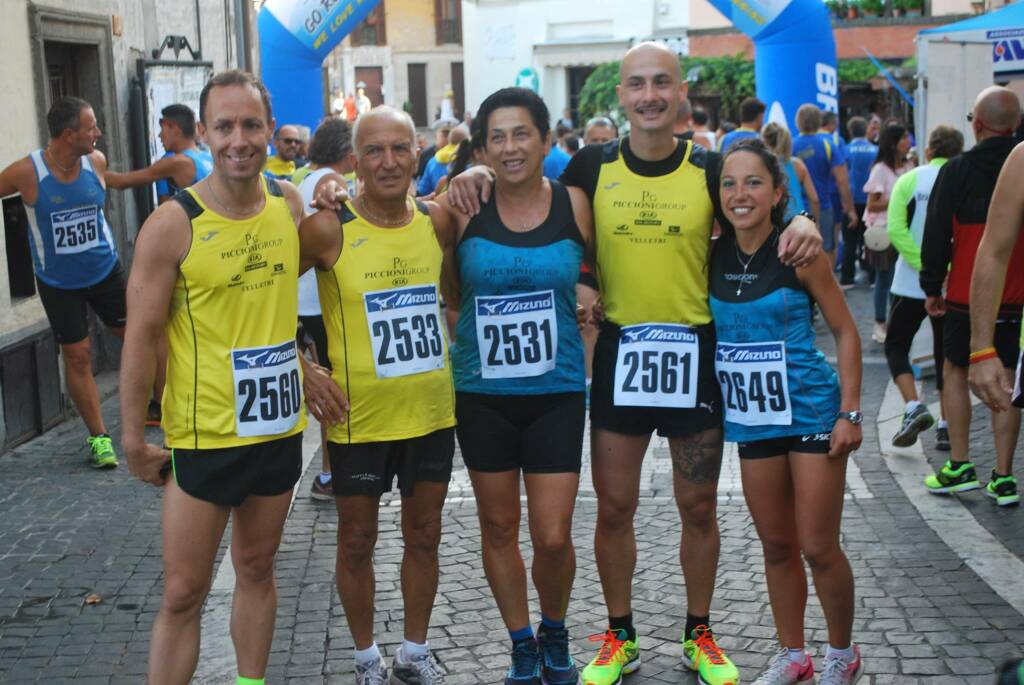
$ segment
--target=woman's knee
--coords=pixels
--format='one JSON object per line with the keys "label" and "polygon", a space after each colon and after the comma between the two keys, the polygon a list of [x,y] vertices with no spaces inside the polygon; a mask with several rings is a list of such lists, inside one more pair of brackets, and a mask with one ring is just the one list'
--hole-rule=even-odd
{"label": "woman's knee", "polygon": [[778,539],[761,539],[762,547],[765,564],[774,565],[784,564],[800,557],[800,549],[798,544],[794,540]]}
{"label": "woman's knee", "polygon": [[826,571],[831,568],[839,561],[845,557],[837,539],[832,541],[814,542],[803,545],[802,550],[803,556],[812,570],[816,572]]}
{"label": "woman's knee", "polygon": [[484,545],[494,549],[506,548],[518,544],[519,532],[519,517],[512,515],[481,515],[480,519],[482,540]]}
{"label": "woman's knee", "polygon": [[572,548],[571,530],[568,526],[552,525],[533,531],[531,537],[534,553],[550,556],[562,555]]}
{"label": "woman's knee", "polygon": [[179,615],[194,614],[199,612],[209,591],[210,581],[204,581],[196,577],[183,575],[168,575],[165,580],[165,586],[162,603],[163,609],[170,613]]}

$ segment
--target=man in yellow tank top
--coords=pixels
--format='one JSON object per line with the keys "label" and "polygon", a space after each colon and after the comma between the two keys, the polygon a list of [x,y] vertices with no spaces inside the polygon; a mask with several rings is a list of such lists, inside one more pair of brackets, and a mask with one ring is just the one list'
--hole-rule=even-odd
{"label": "man in yellow tank top", "polygon": [[[178,684],[190,681],[198,660],[201,607],[208,591],[218,547],[229,516],[232,520],[231,552],[236,578],[231,627],[238,662],[238,684],[262,684],[274,629],[276,605],[274,563],[294,485],[300,475],[302,430],[305,426],[300,369],[295,344],[299,263],[298,219],[302,216],[301,197],[291,184],[264,179],[261,173],[267,143],[274,126],[267,90],[251,73],[231,71],[216,75],[201,92],[200,131],[209,143],[215,164],[212,174],[154,212],[140,233],[129,283],[128,319],[121,374],[123,442],[133,476],[163,487],[163,537],[165,590],[150,644],[148,682]],[[156,343],[165,329],[170,343],[162,422],[168,451],[146,443],[143,425],[156,365]]]}
{"label": "man in yellow tank top", "polygon": [[[636,559],[634,520],[643,458],[653,432],[668,438],[674,467],[673,484],[683,529],[680,557],[687,588],[687,616],[682,638],[684,661],[706,685],[735,685],[740,675],[716,642],[709,619],[720,545],[716,515],[717,489],[723,446],[721,395],[714,371],[715,339],[708,302],[707,267],[714,221],[723,221],[718,192],[720,156],[672,135],[678,107],[688,94],[677,57],[661,43],[643,43],[629,50],[622,62],[617,93],[631,124],[629,137],[602,145],[588,146],[576,154],[561,177],[563,184],[583,188],[593,204],[597,241],[597,270],[605,316],[595,349],[591,403],[593,481],[599,504],[594,548],[610,621],[603,646],[581,675],[584,685],[611,685],[640,666],[640,649],[631,608],[631,585]],[[780,240],[780,251],[787,263],[813,256],[820,250],[820,239],[813,221],[798,216]],[[451,203],[474,214],[478,187],[490,191],[486,170],[471,170],[452,182]]]}
{"label": "man in yellow tank top", "polygon": [[[394,657],[389,682],[423,685],[443,682],[444,674],[427,647],[427,630],[437,588],[441,513],[451,473],[454,448],[454,390],[439,302],[442,262],[451,256],[455,228],[437,204],[414,202],[408,193],[416,164],[415,129],[408,114],[381,106],[360,117],[352,131],[359,190],[354,200],[337,212],[326,209],[302,221],[302,268],[315,267],[333,378],[351,404],[346,423],[328,427],[328,447],[336,505],[339,512],[337,586],[355,644],[356,683],[370,685],[387,682],[388,672],[374,639],[374,553],[380,499],[397,477],[402,498],[404,641]],[[322,389],[306,388],[311,407],[319,405]]]}

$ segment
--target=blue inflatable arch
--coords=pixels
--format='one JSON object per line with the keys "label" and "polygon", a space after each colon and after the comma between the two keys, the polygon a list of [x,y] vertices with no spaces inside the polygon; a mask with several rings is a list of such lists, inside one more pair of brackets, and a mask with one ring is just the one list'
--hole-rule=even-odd
{"label": "blue inflatable arch", "polygon": [[[834,37],[828,13],[821,0],[710,0],[737,28],[752,39],[755,49],[755,72],[758,97],[768,105],[767,119],[794,128],[796,111],[803,103],[815,103],[825,110],[838,111],[838,83]],[[314,129],[319,122],[322,111],[322,85],[321,66],[328,53],[371,12],[380,0],[267,0],[258,15],[262,79],[272,94],[275,117],[279,123],[302,124]]]}

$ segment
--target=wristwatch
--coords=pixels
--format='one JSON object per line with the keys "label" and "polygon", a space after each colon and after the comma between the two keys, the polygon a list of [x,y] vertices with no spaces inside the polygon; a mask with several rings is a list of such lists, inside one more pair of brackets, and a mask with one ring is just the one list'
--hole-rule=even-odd
{"label": "wristwatch", "polygon": [[863,420],[863,415],[861,411],[857,410],[845,412],[839,412],[837,416],[838,419],[845,419],[853,425],[860,425]]}

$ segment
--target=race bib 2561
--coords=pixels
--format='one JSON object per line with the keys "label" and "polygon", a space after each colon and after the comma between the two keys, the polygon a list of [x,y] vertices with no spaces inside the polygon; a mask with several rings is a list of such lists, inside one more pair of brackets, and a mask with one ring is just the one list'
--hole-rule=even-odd
{"label": "race bib 2561", "polygon": [[698,335],[693,328],[679,324],[650,323],[623,327],[620,336],[615,374],[614,401],[615,406],[637,406],[675,408],[693,408],[697,406],[697,390],[699,355]]}

